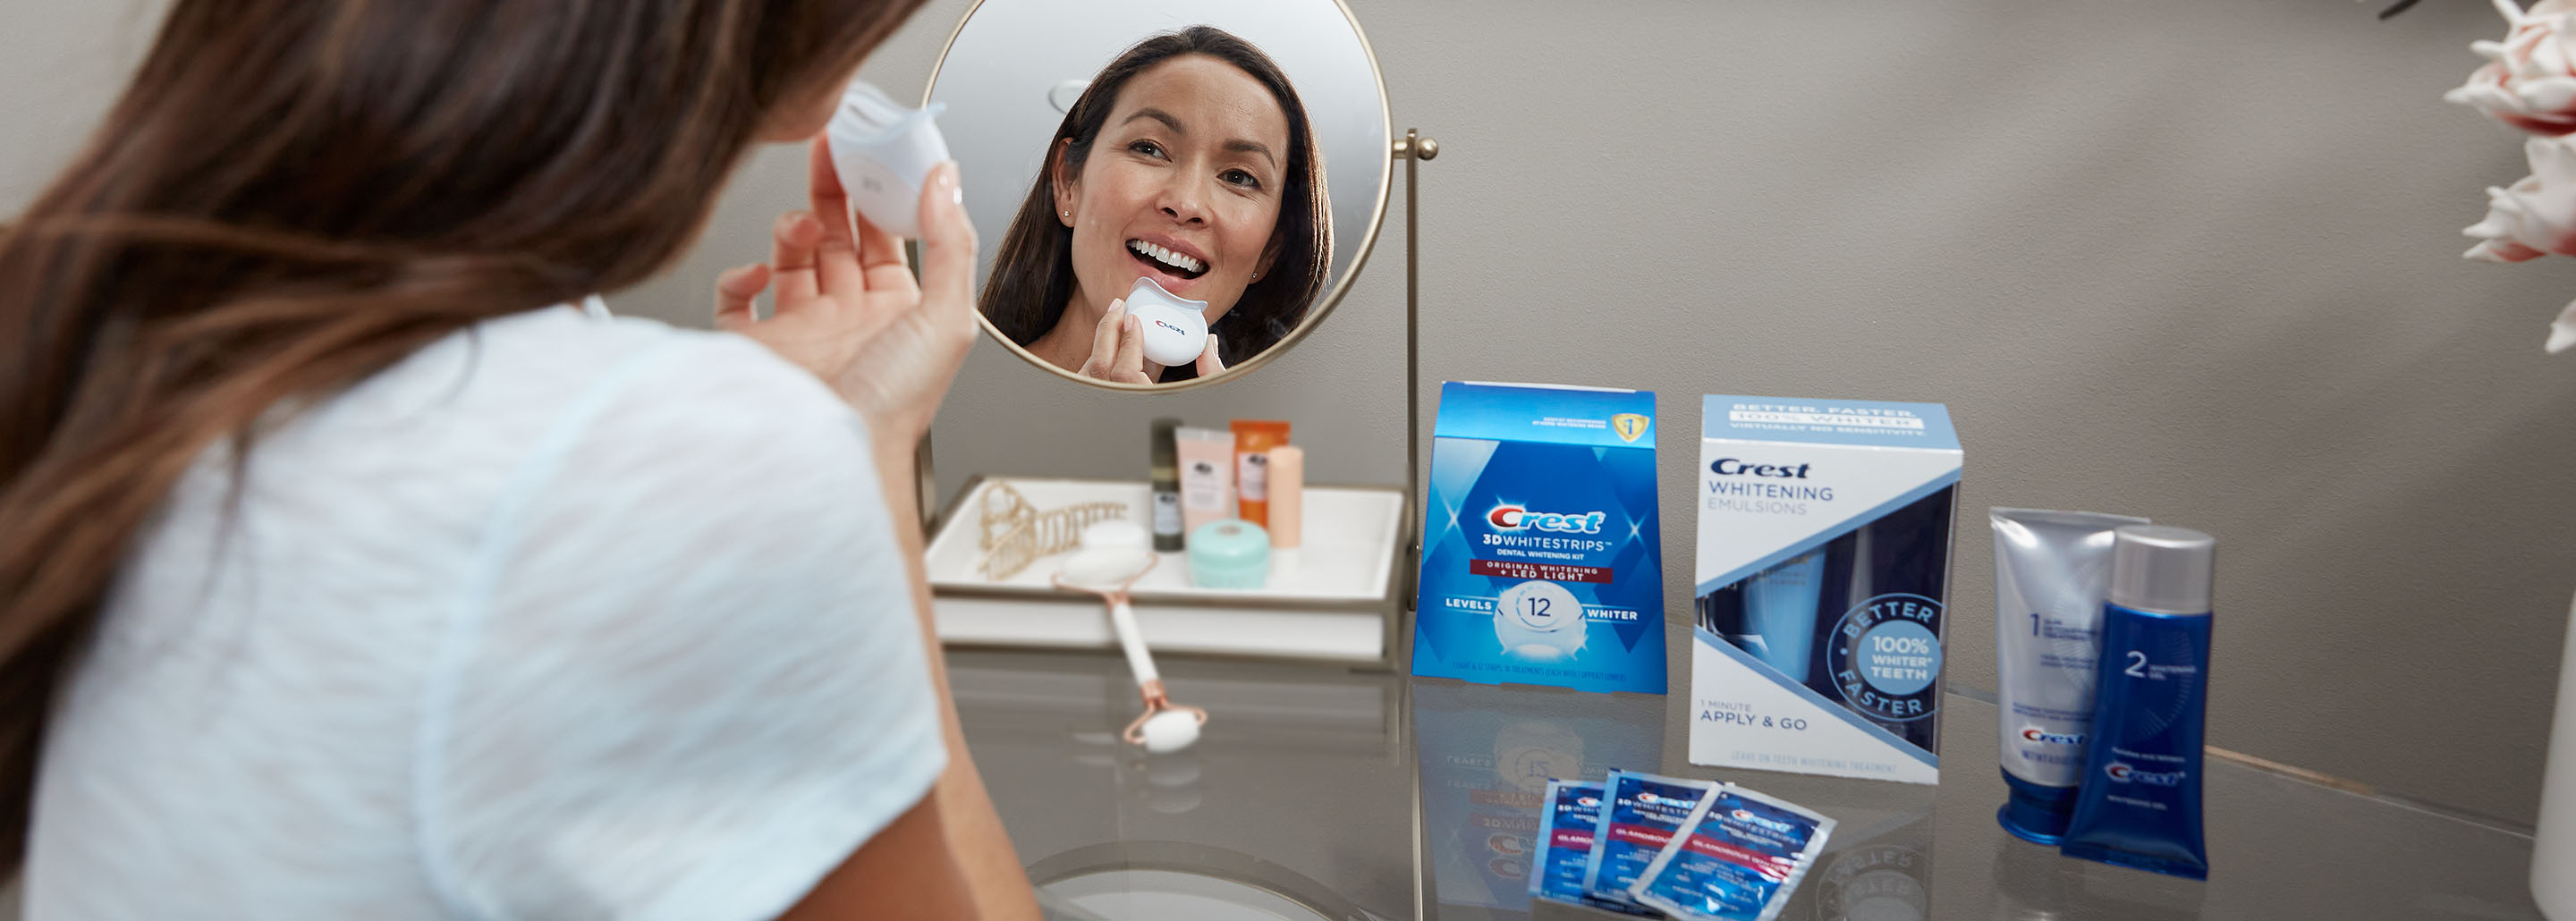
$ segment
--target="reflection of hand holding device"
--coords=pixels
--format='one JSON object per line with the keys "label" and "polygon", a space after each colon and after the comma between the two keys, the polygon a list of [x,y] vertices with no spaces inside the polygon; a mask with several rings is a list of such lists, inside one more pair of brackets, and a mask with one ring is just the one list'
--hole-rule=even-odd
{"label": "reflection of hand holding device", "polygon": [[853,81],[826,129],[834,167],[851,202],[869,223],[899,237],[916,238],[921,235],[916,209],[925,178],[934,167],[950,158],[947,147],[933,120],[946,106],[939,102],[919,111],[902,106],[868,83]]}
{"label": "reflection of hand holding device", "polygon": [[1182,298],[1166,291],[1152,277],[1139,277],[1125,299],[1127,311],[1139,321],[1144,358],[1163,366],[1181,365],[1197,359],[1207,346],[1208,325],[1204,313],[1208,303]]}

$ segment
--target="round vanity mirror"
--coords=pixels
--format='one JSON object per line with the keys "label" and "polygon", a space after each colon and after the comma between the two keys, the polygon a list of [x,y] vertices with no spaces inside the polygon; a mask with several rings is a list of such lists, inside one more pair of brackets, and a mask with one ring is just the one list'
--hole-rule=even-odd
{"label": "round vanity mirror", "polygon": [[1377,64],[1356,22],[1339,0],[1234,0],[1181,4],[1128,0],[979,0],[952,36],[933,74],[928,100],[946,106],[939,125],[965,178],[965,204],[982,240],[977,301],[987,332],[1024,359],[1067,378],[1114,389],[1169,389],[1245,373],[1295,344],[1330,313],[1365,260],[1382,219],[1391,175],[1390,121]]}

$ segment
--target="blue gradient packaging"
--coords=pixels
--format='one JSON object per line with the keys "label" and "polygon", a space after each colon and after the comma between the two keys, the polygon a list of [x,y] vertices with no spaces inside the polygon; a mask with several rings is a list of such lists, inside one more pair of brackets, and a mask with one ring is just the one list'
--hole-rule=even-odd
{"label": "blue gradient packaging", "polygon": [[1547,787],[1533,868],[1530,875],[1528,892],[1533,897],[1643,917],[1659,917],[1658,912],[1594,898],[1585,892],[1584,881],[1595,843],[1604,785],[1599,782],[1552,780]]}
{"label": "blue gradient packaging", "polygon": [[1730,784],[1706,795],[1684,822],[1684,831],[1665,847],[1630,891],[1639,902],[1689,921],[1772,921],[1780,916],[1796,886],[1814,866],[1835,824],[1833,819],[1775,798]]}
{"label": "blue gradient packaging", "polygon": [[1586,691],[1666,692],[1660,542],[1654,459],[1654,396],[1651,392],[1537,385],[1445,382],[1437,417],[1426,501],[1412,669],[1414,675],[1559,686]]}
{"label": "blue gradient packaging", "polygon": [[1944,407],[1934,404],[1711,395],[1703,398],[1703,438],[1695,487],[1698,518],[1690,751],[1691,763],[1937,784],[1940,710],[1952,526],[1963,453]]}
{"label": "blue gradient packaging", "polygon": [[1595,844],[1585,875],[1585,892],[1593,898],[1621,905],[1640,906],[1629,890],[1677,834],[1692,811],[1717,784],[1713,782],[1615,770],[1607,776]]}

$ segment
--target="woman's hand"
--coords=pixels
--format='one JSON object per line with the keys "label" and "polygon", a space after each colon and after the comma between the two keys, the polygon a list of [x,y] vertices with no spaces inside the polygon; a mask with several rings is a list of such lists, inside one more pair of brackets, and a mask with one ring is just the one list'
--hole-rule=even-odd
{"label": "woman's hand", "polygon": [[[774,225],[771,261],[742,266],[721,275],[716,286],[716,327],[751,337],[821,377],[865,416],[880,438],[898,438],[907,447],[925,433],[978,331],[971,294],[977,241],[963,208],[956,165],[948,162],[932,171],[918,206],[922,228],[922,277],[917,283],[906,264],[899,240],[851,212],[822,137],[811,143],[809,166],[810,211],[788,212]],[[775,285],[772,317],[756,319],[753,298]]]}
{"label": "woman's hand", "polygon": [[[1082,376],[1122,383],[1145,384],[1157,383],[1165,366],[1143,358],[1141,323],[1126,312],[1123,299],[1114,299],[1095,328],[1091,353],[1079,371]],[[1198,378],[1209,378],[1226,369],[1218,355],[1217,336],[1209,334],[1202,352],[1195,361]]]}
{"label": "woman's hand", "polygon": [[1217,336],[1212,333],[1207,336],[1205,347],[1195,362],[1197,378],[1206,379],[1223,372],[1226,368],[1219,355],[1219,346]]}
{"label": "woman's hand", "polygon": [[1143,359],[1140,322],[1127,312],[1122,299],[1114,299],[1095,327],[1090,356],[1078,371],[1083,376],[1114,382],[1138,384],[1153,384],[1163,367]]}

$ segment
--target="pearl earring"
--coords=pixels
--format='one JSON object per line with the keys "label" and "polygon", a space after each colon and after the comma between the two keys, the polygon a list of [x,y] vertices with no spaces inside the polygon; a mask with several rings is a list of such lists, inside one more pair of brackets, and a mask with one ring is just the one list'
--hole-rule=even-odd
{"label": "pearl earring", "polygon": [[1070,218],[1070,213],[1068,209],[1059,213],[1064,217]]}

